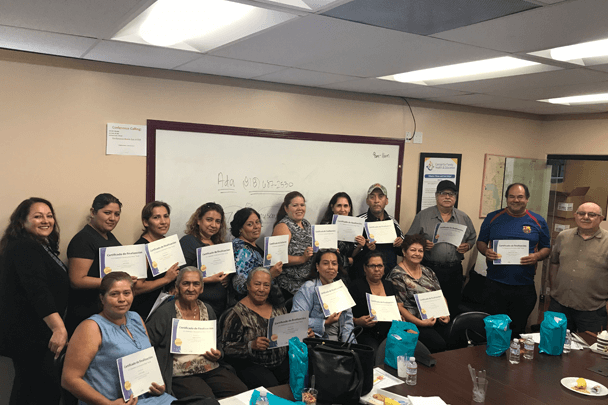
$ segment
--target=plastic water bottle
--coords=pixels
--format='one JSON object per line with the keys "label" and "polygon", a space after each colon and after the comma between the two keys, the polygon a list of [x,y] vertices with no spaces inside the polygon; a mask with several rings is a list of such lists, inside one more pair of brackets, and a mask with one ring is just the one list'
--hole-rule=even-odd
{"label": "plastic water bottle", "polygon": [[569,329],[567,329],[564,343],[563,352],[564,353],[570,353],[571,349],[571,342],[572,338],[571,333]]}
{"label": "plastic water bottle", "polygon": [[269,402],[267,396],[267,392],[265,391],[260,391],[260,395],[256,401],[255,405],[269,405]]}
{"label": "plastic water bottle", "polygon": [[415,360],[415,357],[410,357],[408,362],[407,363],[407,371],[406,384],[409,385],[416,385],[417,383],[417,364]]}
{"label": "plastic water bottle", "polygon": [[535,344],[533,339],[531,338],[527,338],[524,342],[524,350],[525,350],[523,355],[524,359],[531,360],[532,360],[534,356],[534,352]]}
{"label": "plastic water bottle", "polygon": [[511,344],[509,354],[509,362],[512,364],[518,364],[520,361],[520,344],[518,339],[514,338]]}

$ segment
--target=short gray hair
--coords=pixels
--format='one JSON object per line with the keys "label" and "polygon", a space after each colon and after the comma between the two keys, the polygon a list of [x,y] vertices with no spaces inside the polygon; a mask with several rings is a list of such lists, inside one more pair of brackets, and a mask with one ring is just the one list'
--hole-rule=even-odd
{"label": "short gray hair", "polygon": [[249,286],[253,278],[253,275],[258,272],[262,272],[269,275],[271,278],[272,280],[272,276],[269,270],[263,267],[256,267],[249,272],[246,283]]}
{"label": "short gray hair", "polygon": [[203,282],[203,274],[201,270],[193,266],[186,266],[180,270],[175,281],[176,286],[178,286],[181,282],[185,273],[189,272],[193,272],[198,274],[202,284]]}

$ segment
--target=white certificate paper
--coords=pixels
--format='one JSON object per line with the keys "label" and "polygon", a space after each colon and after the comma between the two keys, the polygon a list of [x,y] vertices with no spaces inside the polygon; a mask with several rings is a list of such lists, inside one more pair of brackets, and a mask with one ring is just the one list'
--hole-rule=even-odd
{"label": "white certificate paper", "polygon": [[337,249],[338,235],[338,229],[337,225],[326,225],[312,225],[312,234],[313,252],[316,252],[321,249]]}
{"label": "white certificate paper", "polygon": [[208,277],[220,272],[229,273],[236,273],[233,247],[232,242],[213,245],[197,248],[196,252],[198,268],[202,271],[204,277]]}
{"label": "white certificate paper", "polygon": [[363,218],[349,216],[345,216],[334,214],[332,218],[332,224],[336,224],[338,227],[338,240],[340,241],[355,242],[356,236],[362,236],[363,234],[365,219]]}
{"label": "white certificate paper", "polygon": [[177,235],[173,235],[145,245],[146,255],[153,275],[156,276],[167,271],[172,266],[176,263],[180,266],[186,265],[186,263]]}
{"label": "white certificate paper", "polygon": [[276,236],[265,237],[264,242],[264,266],[272,266],[279,262],[288,263],[289,259],[288,254],[289,235],[280,235]]}
{"label": "white certificate paper", "polygon": [[100,278],[114,271],[122,271],[127,273],[132,276],[136,276],[139,278],[147,278],[147,266],[144,245],[129,245],[127,246],[105,247],[99,248]]}
{"label": "white certificate paper", "polygon": [[493,240],[493,250],[498,254],[502,256],[498,259],[493,260],[493,264],[498,265],[519,265],[522,257],[529,256],[529,241],[525,240]]}
{"label": "white certificate paper", "polygon": [[203,354],[212,349],[216,349],[216,320],[203,321],[197,320],[186,320],[173,318],[172,322],[171,337],[171,347],[170,352],[177,354]]}
{"label": "white certificate paper", "polygon": [[365,228],[369,239],[379,244],[383,244],[384,243],[389,244],[393,244],[397,236],[394,224],[392,220],[384,220],[386,221],[365,222]]}
{"label": "white certificate paper", "polygon": [[442,222],[436,225],[434,234],[433,239],[433,243],[448,243],[456,247],[460,246],[463,241],[464,236],[468,226],[459,224]]}
{"label": "white certificate paper", "polygon": [[327,317],[334,313],[337,313],[352,307],[356,305],[348,290],[342,281],[342,279],[329,284],[315,287],[319,300],[325,316]]}
{"label": "white certificate paper", "polygon": [[380,322],[391,322],[395,320],[401,321],[401,317],[395,296],[379,296],[366,293],[366,298],[369,311],[371,317]]}
{"label": "white certificate paper", "polygon": [[117,363],[121,389],[125,403],[132,396],[136,397],[148,392],[153,381],[160,385],[164,385],[163,379],[161,373],[155,352],[153,347],[148,348],[124,357],[117,359]]}
{"label": "white certificate paper", "polygon": [[269,349],[288,346],[288,341],[293,337],[297,337],[301,340],[307,337],[309,312],[307,311],[301,311],[282,315],[269,319],[267,337],[270,341]]}
{"label": "white certificate paper", "polygon": [[421,319],[423,320],[431,318],[436,318],[450,315],[447,305],[441,290],[418,294],[414,294],[415,300],[420,313]]}

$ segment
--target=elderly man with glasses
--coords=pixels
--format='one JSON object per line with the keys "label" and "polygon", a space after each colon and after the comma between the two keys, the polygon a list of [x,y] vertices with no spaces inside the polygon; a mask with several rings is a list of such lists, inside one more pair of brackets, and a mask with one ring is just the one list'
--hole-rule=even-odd
{"label": "elderly man with glasses", "polygon": [[[465,253],[471,249],[475,243],[477,235],[471,220],[467,214],[454,207],[457,199],[458,188],[454,183],[448,180],[443,180],[438,185],[436,191],[436,206],[430,207],[419,212],[415,217],[406,235],[422,234],[426,239],[426,250],[422,264],[434,271],[440,283],[444,296],[447,301],[451,317],[454,318],[459,312],[458,308],[461,301],[461,293],[464,280],[462,262]],[[466,227],[461,243],[457,246],[449,243],[434,243],[434,238],[437,234],[437,228],[440,223],[458,224]]]}
{"label": "elderly man with glasses", "polygon": [[549,272],[551,299],[549,310],[564,313],[568,321],[569,330],[582,332],[586,331],[597,332],[608,327],[607,307],[608,303],[608,231],[600,228],[603,217],[602,209],[596,203],[588,202],[580,205],[575,213],[576,228],[568,229],[560,233],[555,240],[551,255],[551,262]]}

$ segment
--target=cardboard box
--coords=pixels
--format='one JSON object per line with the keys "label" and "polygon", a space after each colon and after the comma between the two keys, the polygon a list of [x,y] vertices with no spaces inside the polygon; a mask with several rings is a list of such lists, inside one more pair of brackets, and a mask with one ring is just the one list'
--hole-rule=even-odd
{"label": "cardboard box", "polygon": [[556,217],[570,219],[574,218],[574,214],[579,205],[586,202],[586,195],[590,188],[591,187],[577,187],[569,192],[564,192],[551,190],[550,195],[549,206],[550,210],[555,210],[551,213]]}
{"label": "cardboard box", "polygon": [[574,228],[577,226],[574,218],[567,219],[553,216],[549,215],[547,218],[547,222],[551,235],[551,239],[554,240],[560,232],[567,229]]}

